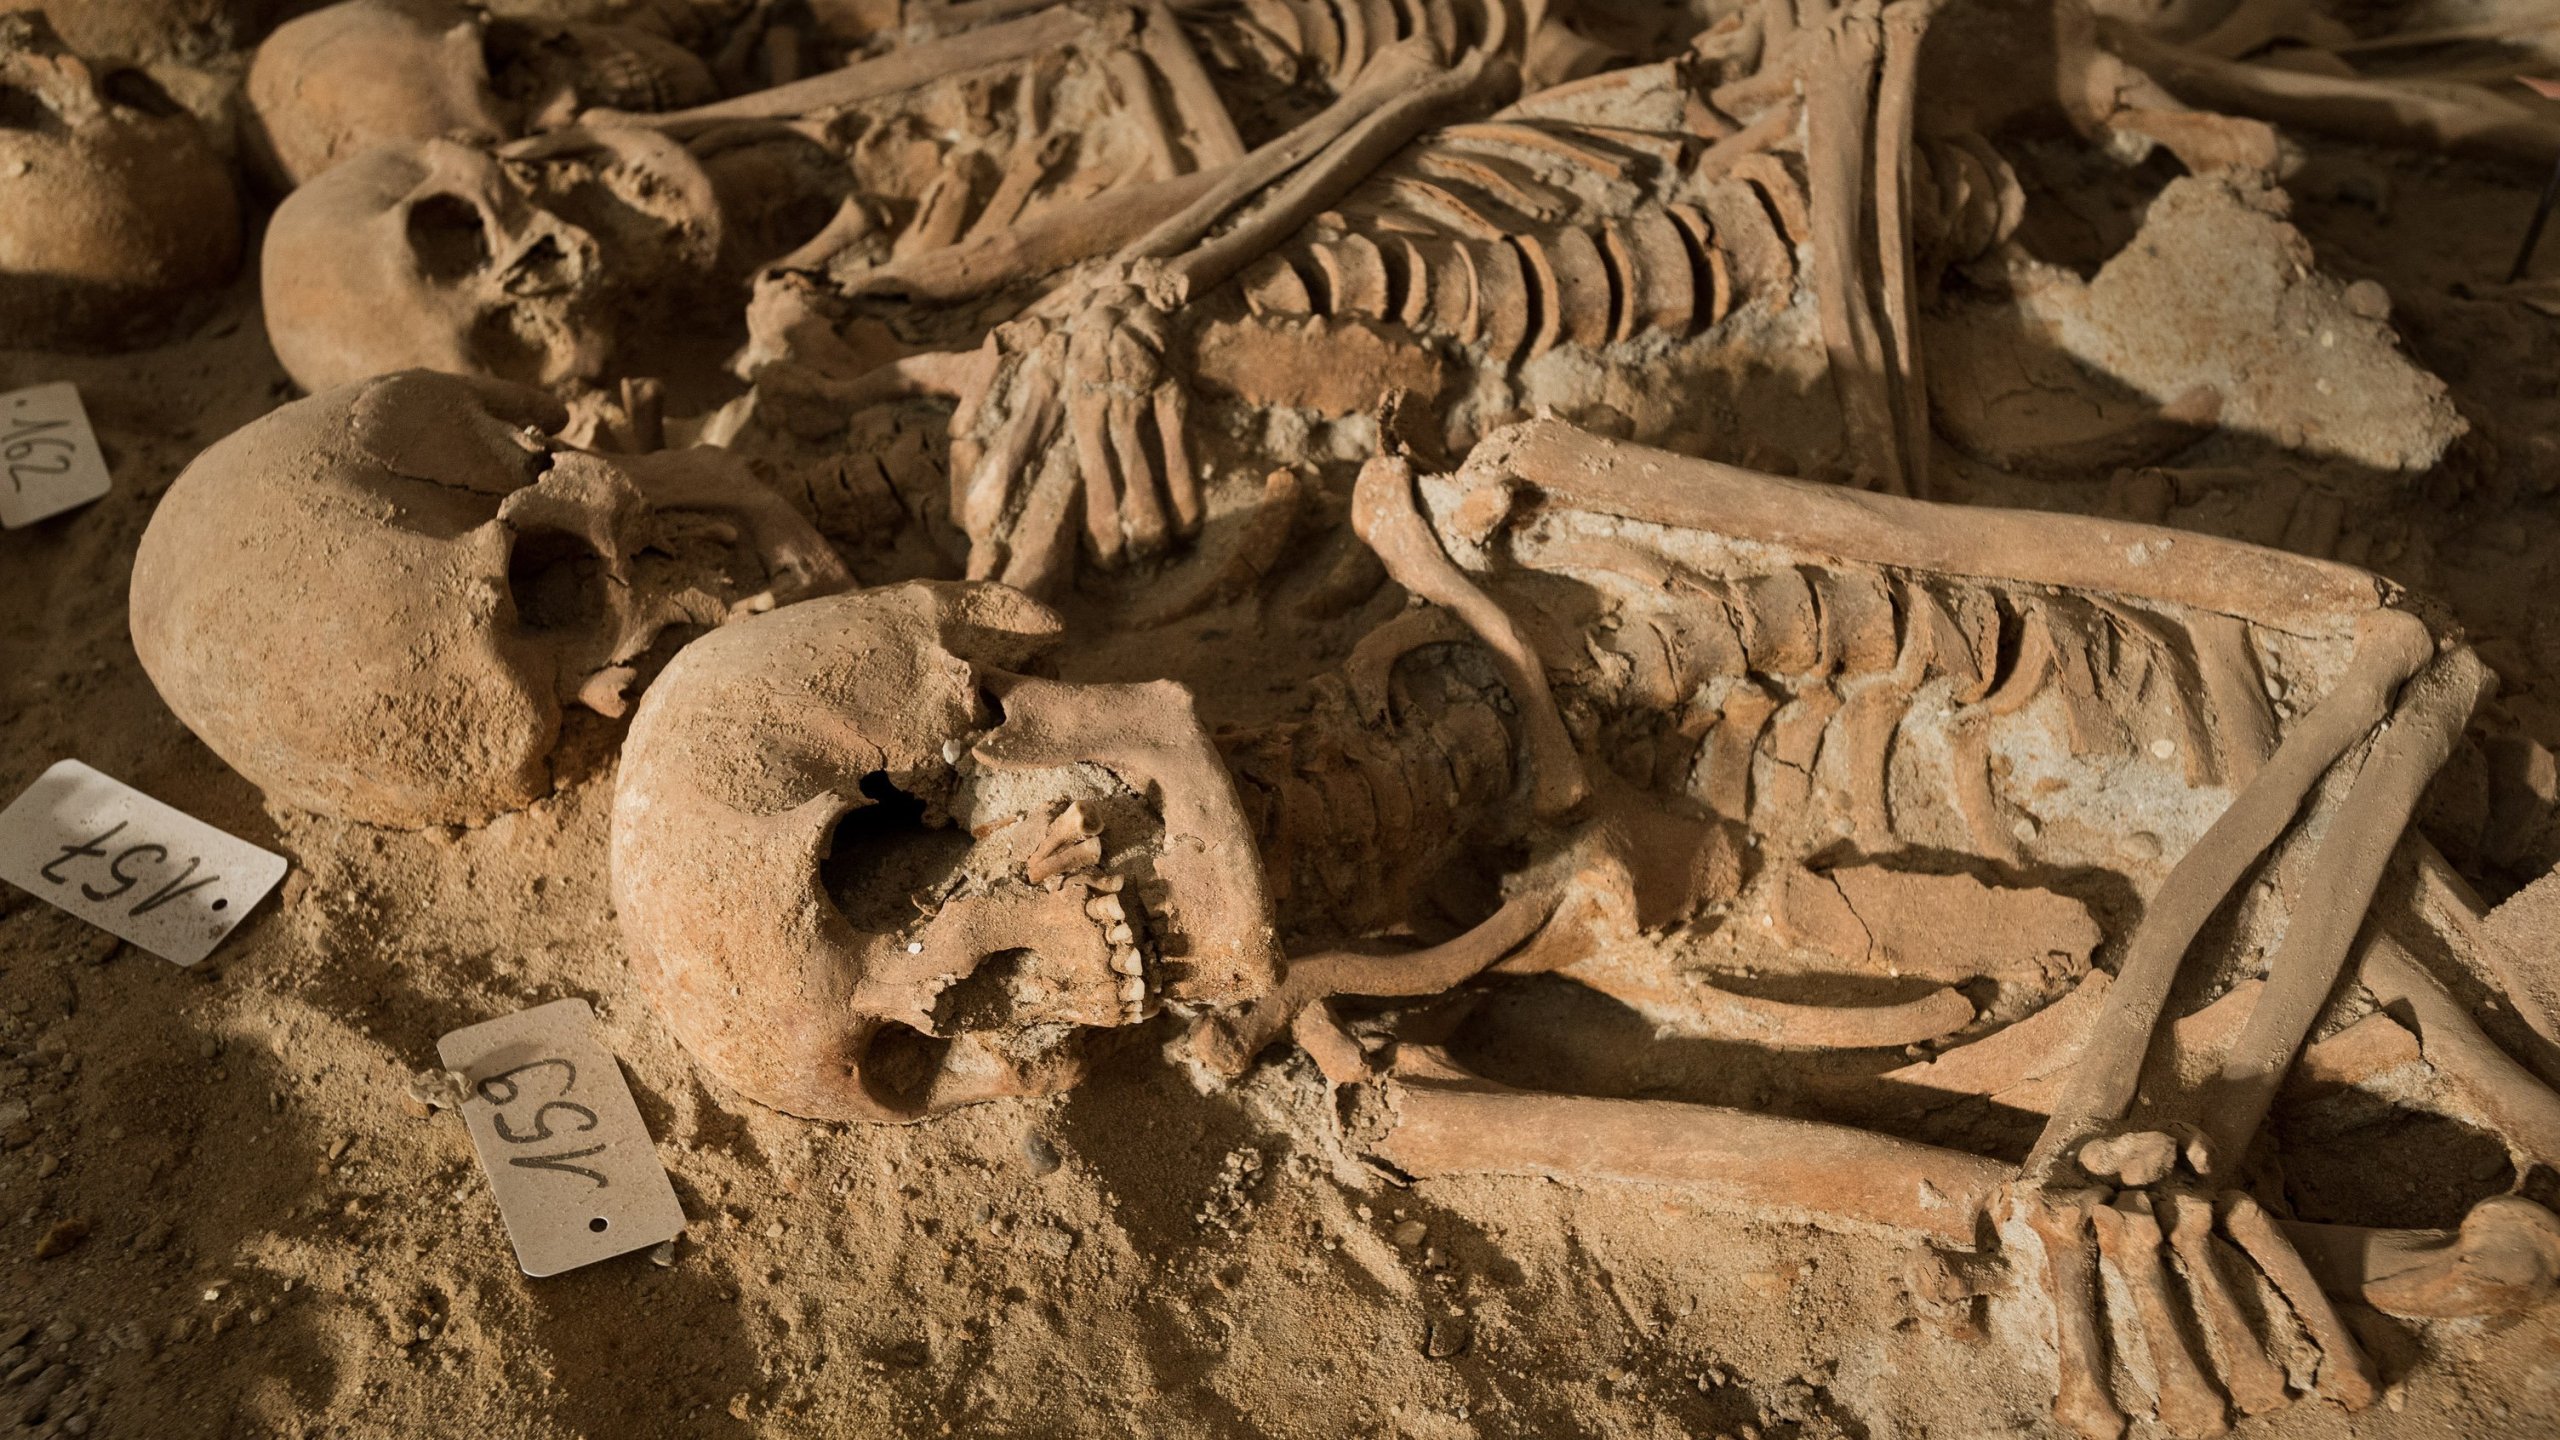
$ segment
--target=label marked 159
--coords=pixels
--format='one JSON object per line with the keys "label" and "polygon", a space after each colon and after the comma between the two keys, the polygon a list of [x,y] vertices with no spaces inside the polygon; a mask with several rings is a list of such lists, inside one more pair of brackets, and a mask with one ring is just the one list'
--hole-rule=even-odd
{"label": "label marked 159", "polygon": [[0,394],[0,528],[16,529],[106,496],[111,487],[110,475],[74,384],[55,382]]}
{"label": "label marked 159", "polygon": [[615,1058],[595,1036],[592,1009],[584,999],[568,998],[455,1031],[438,1041],[442,1064],[461,1079],[465,1120],[521,1268],[528,1276],[545,1277],[673,1239],[685,1229],[685,1215]]}
{"label": "label marked 159", "polygon": [[186,968],[206,958],[282,878],[289,866],[283,857],[244,842],[72,759],[57,762],[0,813],[0,877],[82,919]]}

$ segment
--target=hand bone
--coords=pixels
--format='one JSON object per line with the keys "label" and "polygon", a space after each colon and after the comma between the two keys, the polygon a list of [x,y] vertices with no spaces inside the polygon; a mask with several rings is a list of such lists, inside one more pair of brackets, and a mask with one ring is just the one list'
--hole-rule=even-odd
{"label": "hand bone", "polygon": [[1187,395],[1165,367],[1166,316],[1131,285],[1096,286],[1065,306],[1063,318],[1027,318],[1001,330],[989,343],[1012,363],[993,366],[985,382],[964,396],[954,419],[955,513],[972,544],[968,573],[1038,592],[1063,581],[1072,562],[1073,498],[1080,494],[1082,534],[1096,561],[1107,569],[1156,556],[1171,542],[1197,533],[1203,508],[1186,438]]}

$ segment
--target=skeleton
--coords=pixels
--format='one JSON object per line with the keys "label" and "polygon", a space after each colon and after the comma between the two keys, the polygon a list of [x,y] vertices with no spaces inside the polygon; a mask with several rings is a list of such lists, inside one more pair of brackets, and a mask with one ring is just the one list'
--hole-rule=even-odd
{"label": "skeleton", "polygon": [[[1399,458],[1373,461],[1354,496],[1354,525],[1419,605],[1360,647],[1330,705],[1291,728],[1224,736],[1225,775],[1180,694],[1013,679],[1044,621],[999,590],[898,589],[714,636],[721,658],[651,691],[616,804],[617,892],[644,978],[696,1054],[751,1095],[802,1113],[908,1117],[981,1095],[1048,1089],[1073,1077],[1049,1042],[1099,1014],[1060,978],[1127,924],[1132,935],[1252,934],[1247,967],[1227,944],[1143,949],[1126,1021],[1144,1019],[1169,956],[1206,955],[1218,984],[1163,989],[1193,1020],[1182,1053],[1231,1074],[1286,1029],[1352,1097],[1352,1140],[1407,1172],[1515,1171],[1688,1184],[1765,1214],[1903,1229],[1960,1250],[1997,1235],[2055,1309],[2063,1378],[2058,1414],[2082,1434],[2118,1434],[2122,1413],[2102,1382],[2107,1347],[2144,1356],[2162,1423],[2191,1434],[2287,1399],[2286,1376],[2258,1352],[2298,1320],[2320,1358],[2319,1394],[2354,1405],[2372,1398],[2370,1370],[2318,1283],[2389,1296],[2400,1314],[2491,1313],[2539,1301],[2560,1271],[2560,1229],[2521,1200],[2483,1209],[2460,1236],[2357,1237],[2277,1226],[2237,1185],[2261,1118],[2334,989],[2418,799],[2489,680],[2467,648],[2439,642],[2375,577],[2345,567],[2144,527],[1863,497],[1606,441],[1546,421],[1495,433],[1455,477],[1422,480]],[[1956,1056],[2045,1075],[2046,1129],[2023,1168],[1837,1126],[1704,1108],[1507,1095],[1430,1053],[1427,1031],[1388,1067],[1351,1038],[1330,996],[1434,996],[1481,974],[1561,973],[1690,1032],[1812,1050],[1968,1038],[1910,1082],[1967,1091]],[[2110,868],[2149,893],[2109,985],[2090,973],[2034,1023],[1999,1029],[1949,991],[1861,1009],[1760,1002],[1665,966],[1698,951],[1687,921],[1765,903],[1767,880],[1824,865],[1844,842],[1860,857],[1962,856],[1991,876]],[[2544,1154],[2560,1101],[2473,1031],[2412,960],[2366,959],[2365,982],[2430,1029],[2429,1058],[2522,1153]],[[2220,1009],[2203,1086],[2135,1085],[2181,968],[2210,967],[2243,998]],[[1432,872],[1454,850],[1525,856],[1471,928],[1398,955],[1357,942],[1426,924]],[[872,1050],[893,1008],[944,1057],[1006,1055],[882,1088]],[[896,846],[846,845],[838,820],[905,795],[924,820]],[[1093,820],[1123,790],[1159,805],[1135,837]],[[1267,973],[1272,933],[1344,936]],[[1399,661],[1453,644],[1484,654],[1399,677]],[[1019,783],[1022,761],[1053,776],[1091,763],[1118,781]],[[774,706],[743,705],[735,676],[786,677]],[[976,982],[991,952],[1015,958],[1002,1004]],[[2232,899],[2245,873],[2272,853],[2273,889]],[[842,864],[885,885],[830,891]],[[1234,865],[1249,826],[1266,875]],[[966,1014],[998,1016],[1000,1042],[979,1037]],[[2128,1312],[2089,1280],[2102,1259]],[[1149,738],[1115,759],[1104,740],[1130,731]],[[929,695],[918,721],[882,696]],[[2257,1291],[2261,1335],[2231,1286]],[[1181,756],[1180,786],[1146,766]],[[1925,960],[1927,933],[1894,942]]]}
{"label": "skeleton", "polygon": [[[1232,131],[1168,26],[1142,27],[1135,11],[1048,12],[730,100],[652,116],[598,108],[581,125],[489,148],[433,138],[376,149],[298,189],[280,205],[269,242],[268,323],[289,370],[309,389],[409,365],[535,383],[570,393],[611,374],[617,353],[644,353],[649,322],[673,310],[695,331],[704,311],[744,313],[733,297],[748,273],[796,248],[791,264],[861,263],[1060,217],[1068,227],[1131,226],[1151,190],[1098,204],[1098,193],[1125,184],[1176,184],[1232,146]],[[1125,115],[1070,135],[1057,110]],[[976,182],[989,170],[1004,177],[982,196]],[[1174,97],[1170,114],[1157,107],[1160,82]]]}
{"label": "skeleton", "polygon": [[284,406],[210,447],[178,477],[154,511],[135,558],[130,605],[135,650],[166,703],[200,738],[278,802],[389,827],[478,823],[546,795],[565,702],[618,716],[652,645],[675,627],[703,627],[847,582],[840,560],[800,519],[717,450],[610,457],[563,447],[547,432],[565,417],[538,391],[408,372],[329,392]]}
{"label": "skeleton", "polygon": [[99,70],[58,43],[40,14],[0,14],[0,321],[17,345],[116,345],[165,318],[179,300],[226,282],[239,261],[240,219],[231,176],[194,121],[137,71]]}
{"label": "skeleton", "polygon": [[666,110],[704,103],[716,93],[710,71],[692,53],[634,26],[577,22],[531,24],[487,19],[451,0],[343,0],[283,24],[260,45],[247,82],[252,134],[268,164],[287,185],[304,182],[339,161],[384,144],[447,140],[489,146],[525,133],[563,128],[583,109]]}
{"label": "skeleton", "polygon": [[[1518,88],[1520,36],[1540,33],[1542,9],[1487,14],[1446,40],[1432,10],[1403,14],[1391,43],[1369,44],[1331,106],[1222,173],[1184,209],[1104,262],[1072,274],[991,338],[978,368],[947,364],[929,377],[903,356],[864,376],[796,304],[765,330],[759,353],[832,377],[847,405],[920,388],[954,393],[951,512],[971,542],[969,572],[1042,591],[1068,573],[1078,541],[1106,566],[1154,554],[1197,529],[1204,506],[1186,432],[1190,400],[1166,359],[1189,349],[1203,378],[1264,404],[1346,414],[1372,407],[1396,377],[1440,374],[1442,352],[1499,376],[1560,346],[1600,350],[1713,325],[1741,302],[1790,298],[1798,245],[1811,248],[1811,284],[1853,454],[1872,484],[1903,491],[1925,484],[1926,425],[1912,332],[1918,257],[1942,264],[1994,245],[2016,221],[2017,190],[1997,156],[1975,139],[1911,142],[1918,48],[1928,5],[1774,7],[1768,21],[1718,32],[1701,61],[1592,76],[1489,113]],[[865,298],[956,300],[1019,281],[1062,258],[1053,248],[1026,247],[957,264],[939,253],[836,280],[858,314]],[[1807,110],[1789,88],[1801,75],[1815,96],[1801,179],[1782,154]],[[1871,242],[1860,228],[1871,191],[1883,216]]]}
{"label": "skeleton", "polygon": [[[1496,653],[1519,644],[1505,626],[1537,608],[1529,577],[1561,572],[1624,597],[1614,633],[1669,658],[1675,696],[1690,683],[1657,596],[1701,588],[1735,612],[1748,661],[1752,581],[1802,568],[1824,648],[1850,654],[1871,626],[1872,680],[1831,682],[1826,664],[1777,709],[1780,749],[1792,709],[1823,739],[1754,782],[1811,774],[1816,805],[1833,751],[1859,851],[1929,835],[1903,815],[1902,760],[1940,716],[1953,769],[1943,782],[1982,854],[1999,855],[1998,820],[2019,813],[2011,859],[2044,864],[2070,853],[2068,788],[2000,793],[2001,757],[2014,783],[2059,758],[2113,768],[2106,787],[2172,801],[2112,756],[2181,758],[2190,780],[2223,786],[2228,802],[2197,811],[2093,1015],[2075,1033],[2045,1129],[2021,1171],[1798,1122],[1611,1102],[1521,1100],[1515,1125],[1488,1089],[1422,1054],[1368,1116],[1377,1153],[1425,1173],[1478,1168],[1627,1176],[1703,1186],[1768,1214],[1830,1215],[1968,1242],[1980,1223],[2042,1261],[2041,1286],[2057,1314],[2060,1419],[2084,1436],[2120,1435],[2125,1419],[2105,1381],[2107,1351],[2146,1354],[2157,1417],[2175,1434],[2217,1433],[2229,1402],[2252,1414],[2286,1401],[2287,1378],[2260,1350],[2300,1325],[2320,1357],[2316,1393],[2354,1407],[2377,1393],[2369,1362],[2330,1306],[2301,1249],[2319,1249],[2331,1279],[2352,1294],[2373,1276],[2339,1264],[2354,1247],[2287,1233],[2233,1185],[2275,1091],[2326,1006],[2392,855],[2424,842],[2402,839],[2413,809],[2490,680],[2467,648],[2440,645],[2367,576],[2239,546],[2039,517],[1889,511],[1663,455],[1533,426],[1489,440],[1456,480],[1426,495],[1432,524],[1380,552],[1416,594],[1467,599],[1475,574],[1505,600],[1462,615]],[[2128,1118],[2174,980],[2230,940],[2196,941],[2247,869],[2281,841],[2279,889],[2319,899],[2281,920],[2244,905],[2243,931],[2281,924],[2266,976],[2198,1088],[2153,1082],[2140,1121]],[[2439,1029],[2440,1067],[2511,1146],[2542,1154],[2554,1096],[2475,1031],[2413,960],[2384,951],[2364,960],[2365,984]],[[2494,1313],[2547,1296],[2560,1259],[2550,1216],[2519,1201],[2438,1242],[2455,1261],[2394,1300],[2401,1314]],[[2010,675],[1924,643],[1964,581],[1988,585],[2021,626]],[[1382,460],[1363,479],[1373,545],[1397,515],[1414,516],[1410,471]],[[2280,1299],[2262,1336],[2232,1295],[2235,1255],[2212,1239],[2216,1226],[2248,1258],[2243,1282]],[[1370,1068],[1306,1015],[1297,1021],[1346,1080]],[[1976,694],[1969,712],[1922,700],[1935,673]],[[1740,713],[1720,705],[1709,740],[1741,719],[1749,746],[1767,701]],[[1514,949],[1479,947],[1496,965],[1537,964],[1538,935]],[[2002,733],[2044,709],[2057,746]],[[1232,1060],[1275,1026],[1263,1023],[1206,1051]],[[2260,701],[2262,682],[2298,697],[2288,724]],[[1671,618],[1723,626],[1714,606],[1673,605]],[[1891,599],[1857,597],[1878,564]],[[1775,1173],[1749,1174],[1773,1150],[1796,1158]],[[1777,797],[1783,814],[1806,800],[1800,780]],[[2291,834],[2308,798],[2318,837]],[[2120,707],[2154,688],[2170,708]],[[1512,682],[1524,712],[1541,707],[1531,686]],[[1860,723],[1853,712],[1879,703],[1890,719]],[[2186,1313],[2207,1343],[2191,1349]]]}

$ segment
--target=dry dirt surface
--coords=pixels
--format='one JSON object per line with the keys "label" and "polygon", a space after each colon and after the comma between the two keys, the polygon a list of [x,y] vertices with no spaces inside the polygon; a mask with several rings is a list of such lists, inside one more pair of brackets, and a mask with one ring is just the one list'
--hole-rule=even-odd
{"label": "dry dirt surface", "polygon": [[[1171,1012],[1102,1034],[1079,1083],[896,1124],[810,1121],[756,1104],[699,1064],[635,978],[608,873],[622,723],[573,710],[552,758],[550,793],[484,823],[385,828],[273,802],[178,721],[135,656],[127,589],[154,506],[200,451],[302,394],[269,341],[255,241],[275,204],[250,147],[230,142],[251,231],[238,278],[150,304],[143,343],[32,349],[0,330],[0,387],[77,383],[116,482],[104,500],[0,537],[0,798],[71,756],[292,862],[284,885],[208,961],[185,971],[0,885],[0,1435],[141,1437],[682,1436],[1749,1437],[1754,1440],[2058,1436],[2054,1321],[2033,1267],[1934,1249],[1903,1232],[1802,1226],[1673,1186],[1483,1173],[1414,1179],[1353,1141],[1336,1088],[1286,1036],[1233,1081],[1201,1079]],[[1938,244],[1913,335],[1933,374],[1876,376],[1878,429],[1826,377],[1814,234],[1762,280],[1783,287],[1688,337],[1468,369],[1480,352],[1334,316],[1349,349],[1311,352],[1230,295],[1198,301],[1166,363],[1192,379],[1209,527],[1133,568],[1043,574],[1071,638],[1056,667],[1079,681],[1183,680],[1225,730],[1286,723],[1404,597],[1359,563],[1348,516],[1384,389],[1428,392],[1435,469],[1501,423],[1547,412],[1603,434],[1807,478],[1891,488],[1912,462],[1894,407],[1919,394],[1931,498],[2164,524],[2363,566],[2398,583],[2501,678],[2423,823],[2490,905],[2552,864],[2560,828],[2484,841],[2484,819],[2553,805],[2560,684],[2560,238],[2522,284],[2505,275],[2557,147],[2346,133],[2273,112],[2285,155],[2253,178],[2001,115],[2009,68],[1947,66],[2019,187],[2001,238]],[[520,1274],[461,1118],[438,1099],[437,1038],[462,1026],[570,995],[591,1000],[685,1209],[681,1239],[546,1280]],[[1417,1022],[1475,1070],[1524,1088],[1823,1115],[1825,1086],[1877,1073],[1677,1031],[1588,985],[1531,975],[1487,980]],[[2301,1075],[2278,1096],[2253,1190],[2301,1220],[2446,1229],[2496,1194],[2560,1203],[2554,1175],[2472,1124],[2355,1100]],[[2560,1435],[2560,1302],[2521,1315],[2422,1320],[2340,1305],[2382,1388],[2355,1412],[2310,1394],[2233,1425],[2245,1437]],[[918,509],[954,458],[939,412],[908,397],[814,428],[757,419],[738,443],[870,581],[957,574],[979,527]],[[266,8],[131,2],[179,42],[113,40],[122,0],[67,1],[63,32],[135,55],[172,103],[231,125]],[[2357,39],[2537,19],[2539,3],[2250,4],[2379,74],[2400,74]],[[1588,26],[1624,59],[1696,54],[1738,5],[1699,3]],[[720,47],[744,5],[652,29],[698,51],[725,94],[770,80],[773,48]],[[1878,1125],[2015,1164],[2035,1127],[1976,1108]],[[803,17],[811,65],[895,33],[889,3],[753,6]],[[2072,893],[2078,971],[2114,968],[2134,896],[2095,882]],[[2560,30],[2424,55],[2465,74],[2560,74]],[[2053,4],[1950,0],[1930,43],[2053,22]],[[745,389],[715,370],[669,377],[668,426],[681,434]],[[974,347],[991,327],[962,305],[913,317],[894,351]],[[2233,6],[2119,3],[2098,10],[2190,40]],[[807,479],[830,445],[897,457],[858,495]],[[1322,101],[1226,86],[1258,144]],[[1274,466],[1295,469],[1277,539],[1240,540]],[[589,386],[572,405],[605,448],[631,394]],[[1383,1036],[1404,1012],[1351,1004],[1352,1029]],[[840,325],[852,349],[892,344],[861,318]],[[0,214],[2,240],[44,215]]]}

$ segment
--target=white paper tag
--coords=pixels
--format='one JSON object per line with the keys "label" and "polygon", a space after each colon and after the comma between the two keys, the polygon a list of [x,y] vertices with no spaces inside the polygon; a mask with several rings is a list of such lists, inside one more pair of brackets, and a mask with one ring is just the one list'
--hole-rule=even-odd
{"label": "white paper tag", "polygon": [[110,493],[110,476],[74,384],[57,382],[0,394],[0,528],[16,529],[98,499]]}
{"label": "white paper tag", "polygon": [[0,877],[83,919],[185,968],[203,960],[279,882],[289,866],[283,857],[249,844],[128,787],[78,761],[59,760],[0,814]]}
{"label": "white paper tag", "polygon": [[592,1009],[584,999],[569,998],[451,1032],[438,1042],[443,1066],[461,1076],[465,1119],[522,1270],[535,1278],[549,1276],[672,1239],[685,1229],[686,1219],[615,1057],[595,1038]]}

